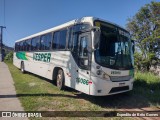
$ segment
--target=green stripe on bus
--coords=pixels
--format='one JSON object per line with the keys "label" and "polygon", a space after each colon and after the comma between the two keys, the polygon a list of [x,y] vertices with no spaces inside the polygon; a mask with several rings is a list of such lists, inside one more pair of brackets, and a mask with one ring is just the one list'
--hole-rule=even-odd
{"label": "green stripe on bus", "polygon": [[17,52],[16,55],[17,58],[23,60],[28,60],[26,56],[26,52]]}

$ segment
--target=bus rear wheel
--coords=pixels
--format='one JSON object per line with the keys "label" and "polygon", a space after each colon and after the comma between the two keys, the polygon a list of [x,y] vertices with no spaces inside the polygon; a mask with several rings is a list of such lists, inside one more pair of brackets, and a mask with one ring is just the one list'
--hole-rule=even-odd
{"label": "bus rear wheel", "polygon": [[24,73],[25,73],[24,64],[24,62],[21,62],[21,72]]}
{"label": "bus rear wheel", "polygon": [[56,83],[57,83],[57,87],[61,90],[64,90],[65,86],[65,82],[64,73],[62,69],[59,69],[58,71]]}

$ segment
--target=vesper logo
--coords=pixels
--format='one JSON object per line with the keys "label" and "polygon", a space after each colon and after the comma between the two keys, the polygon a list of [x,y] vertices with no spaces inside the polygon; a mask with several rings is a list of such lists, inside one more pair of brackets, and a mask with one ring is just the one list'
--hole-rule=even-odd
{"label": "vesper logo", "polygon": [[51,57],[51,53],[33,53],[33,60],[46,62],[50,62]]}

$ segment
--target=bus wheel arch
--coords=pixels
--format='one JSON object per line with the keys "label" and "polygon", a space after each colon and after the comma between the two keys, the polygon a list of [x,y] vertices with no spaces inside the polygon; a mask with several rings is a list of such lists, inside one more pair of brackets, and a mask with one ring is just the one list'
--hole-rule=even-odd
{"label": "bus wheel arch", "polygon": [[56,83],[57,87],[61,90],[64,90],[65,88],[65,78],[63,69],[59,67],[55,67],[53,73],[53,79]]}
{"label": "bus wheel arch", "polygon": [[21,61],[21,65],[20,68],[22,73],[25,73],[25,68],[24,61]]}

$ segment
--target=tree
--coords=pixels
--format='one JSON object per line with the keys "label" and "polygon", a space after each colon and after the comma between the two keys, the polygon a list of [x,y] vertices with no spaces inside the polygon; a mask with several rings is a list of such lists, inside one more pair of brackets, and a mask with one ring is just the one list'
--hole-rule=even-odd
{"label": "tree", "polygon": [[5,60],[8,61],[13,61],[13,52],[11,51],[5,56]]}
{"label": "tree", "polygon": [[[136,15],[131,18],[128,19],[127,28],[127,30],[131,33],[132,39],[136,40],[135,41],[136,47],[137,48],[136,52],[139,52],[135,54],[135,61],[141,59],[141,61],[138,62],[138,64],[141,63],[141,66],[138,66],[139,70],[142,66],[143,67],[143,69],[149,70],[154,61],[158,62],[158,60],[160,57],[160,2],[152,2],[149,4],[147,4],[140,9]],[[140,57],[142,58],[137,58]]]}

